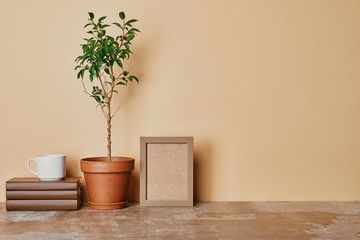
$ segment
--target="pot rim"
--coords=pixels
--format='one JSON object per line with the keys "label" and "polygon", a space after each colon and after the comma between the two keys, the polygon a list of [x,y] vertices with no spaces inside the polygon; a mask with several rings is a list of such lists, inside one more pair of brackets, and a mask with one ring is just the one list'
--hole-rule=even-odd
{"label": "pot rim", "polygon": [[135,160],[134,158],[124,157],[111,157],[116,161],[107,161],[107,157],[94,157],[90,158],[80,159],[81,170],[85,173],[111,173],[130,172],[135,169],[134,168],[134,164]]}
{"label": "pot rim", "polygon": [[135,160],[136,159],[129,157],[125,157],[113,156],[111,157],[112,161],[107,161],[107,157],[92,157],[82,158],[81,161],[92,162],[105,162],[109,163],[129,161],[130,162]]}

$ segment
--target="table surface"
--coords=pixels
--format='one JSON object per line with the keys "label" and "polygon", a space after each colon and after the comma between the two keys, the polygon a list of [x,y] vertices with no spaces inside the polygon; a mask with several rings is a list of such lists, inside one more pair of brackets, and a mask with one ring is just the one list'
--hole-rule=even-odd
{"label": "table surface", "polygon": [[311,239],[360,239],[360,202],[198,202],[192,207],[142,207],[136,203],[129,203],[127,208],[116,210],[93,210],[84,202],[79,211],[6,211],[4,203],[0,204],[0,239],[245,239],[250,240],[283,239],[300,240]]}

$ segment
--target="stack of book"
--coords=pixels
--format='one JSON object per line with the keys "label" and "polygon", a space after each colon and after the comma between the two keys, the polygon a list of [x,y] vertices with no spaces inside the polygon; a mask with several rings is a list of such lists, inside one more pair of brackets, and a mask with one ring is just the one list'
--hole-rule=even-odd
{"label": "stack of book", "polygon": [[8,211],[15,210],[28,211],[39,210],[76,210],[81,206],[80,177],[69,177],[64,179],[55,181],[42,181],[37,178],[12,178],[6,182],[6,208]]}

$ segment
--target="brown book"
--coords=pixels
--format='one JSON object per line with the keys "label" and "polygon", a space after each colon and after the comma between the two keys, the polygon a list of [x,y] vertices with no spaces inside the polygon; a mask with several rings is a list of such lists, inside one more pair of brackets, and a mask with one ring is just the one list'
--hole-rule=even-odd
{"label": "brown book", "polygon": [[16,177],[11,179],[6,182],[6,190],[12,191],[15,190],[70,190],[76,190],[78,187],[80,183],[80,177],[68,177],[61,180],[51,181],[42,181],[39,179],[35,177],[31,178]]}
{"label": "brown book", "polygon": [[79,194],[77,199],[59,199],[27,200],[7,200],[6,203],[6,207],[7,211],[24,211],[45,210],[49,211],[62,210],[76,210],[80,207],[81,203],[81,195]]}
{"label": "brown book", "polygon": [[80,192],[80,188],[76,189],[78,190],[54,190],[56,191],[50,190],[46,190],[40,191],[42,190],[34,191],[6,191],[6,196],[7,200],[17,200],[38,199],[36,200],[45,199],[77,199],[78,195]]}

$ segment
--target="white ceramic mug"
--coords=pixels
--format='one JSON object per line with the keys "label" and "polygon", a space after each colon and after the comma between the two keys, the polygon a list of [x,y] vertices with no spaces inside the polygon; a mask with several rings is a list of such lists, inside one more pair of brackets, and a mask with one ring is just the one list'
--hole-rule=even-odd
{"label": "white ceramic mug", "polygon": [[[30,172],[38,176],[39,179],[44,181],[48,181],[59,180],[65,177],[66,173],[65,171],[66,169],[66,155],[64,154],[49,154],[45,155],[39,155],[34,158],[29,159],[27,165],[28,168]],[[30,167],[30,163],[31,161],[35,161],[37,165],[37,172],[34,172]]]}

